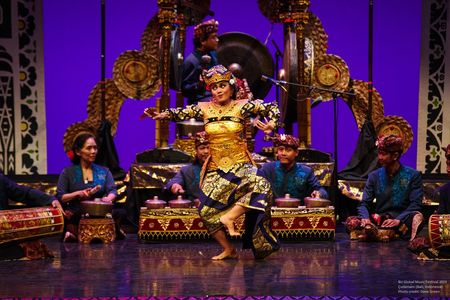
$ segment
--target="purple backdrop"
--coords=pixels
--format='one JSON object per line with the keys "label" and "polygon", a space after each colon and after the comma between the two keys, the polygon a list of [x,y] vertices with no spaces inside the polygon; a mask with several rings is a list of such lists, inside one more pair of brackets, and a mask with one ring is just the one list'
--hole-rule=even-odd
{"label": "purple backdrop", "polygon": [[[87,118],[86,105],[89,94],[100,78],[100,0],[60,1],[44,0],[44,35],[48,157],[48,174],[58,174],[69,162],[63,150],[62,143],[64,132],[69,125]],[[411,124],[416,136],[419,79],[421,11],[421,0],[378,1],[374,0],[374,68],[373,75],[374,85],[383,98],[386,115],[401,115]],[[311,10],[320,18],[329,37],[328,53],[338,55],[347,62],[353,79],[367,80],[368,24],[368,1],[358,0],[312,0]],[[156,1],[142,0],[123,1],[119,0],[107,0],[106,45],[106,77],[112,78],[113,63],[122,52],[140,48],[140,38],[148,22],[157,11]],[[115,141],[123,168],[128,169],[136,153],[154,147],[154,122],[149,119],[142,121],[138,119],[144,108],[155,104],[155,98],[142,101],[127,99],[122,107]],[[212,0],[211,8],[220,24],[220,33],[238,31],[249,34],[264,42],[272,26],[259,11],[257,1]],[[312,147],[327,152],[333,152],[333,106],[331,102],[321,104],[312,110]],[[359,133],[350,109],[343,101],[339,101],[338,135],[339,139],[339,169],[345,166],[351,157]],[[403,162],[412,166],[416,166],[416,140],[403,158]],[[282,47],[282,24],[275,24],[270,39],[274,39]],[[192,28],[188,28],[186,55],[192,50]],[[275,92],[273,87],[265,101],[275,100]],[[274,54],[274,48],[269,39],[268,48]],[[260,142],[258,146],[269,146]]]}

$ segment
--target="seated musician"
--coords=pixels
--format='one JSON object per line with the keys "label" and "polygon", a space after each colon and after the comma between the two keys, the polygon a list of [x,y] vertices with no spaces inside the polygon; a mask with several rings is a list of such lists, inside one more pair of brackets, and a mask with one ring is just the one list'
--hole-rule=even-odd
{"label": "seated musician", "polygon": [[[81,206],[80,201],[98,198],[105,202],[112,203],[117,196],[117,192],[114,180],[112,175],[108,168],[98,165],[94,163],[98,151],[96,141],[94,136],[88,133],[83,133],[76,137],[72,147],[71,160],[74,165],[64,168],[59,177],[57,187],[57,197],[62,202],[66,217],[64,242],[77,241],[78,225],[81,218]],[[112,215],[116,222],[116,234],[118,239],[124,238],[125,234],[119,227],[119,219],[122,217],[119,210],[115,210]]]}
{"label": "seated musician", "polygon": [[286,194],[290,194],[291,198],[299,198],[303,204],[303,197],[324,198],[328,197],[327,192],[320,184],[312,169],[300,163],[295,162],[298,155],[299,140],[295,137],[290,135],[281,134],[276,136],[274,143],[277,148],[277,161],[264,164],[258,172],[259,175],[267,179],[271,184],[274,196],[274,198],[284,198]]}
{"label": "seated musician", "polygon": [[165,189],[169,190],[172,194],[177,195],[183,194],[185,198],[190,200],[199,199],[200,191],[199,182],[200,184],[200,173],[204,162],[209,155],[209,141],[206,132],[203,131],[196,134],[195,139],[195,145],[196,153],[194,162],[190,165],[182,167],[180,171],[166,184]]}
{"label": "seated musician", "polygon": [[195,49],[192,53],[188,55],[183,63],[182,74],[182,94],[188,99],[187,104],[197,104],[198,102],[209,101],[211,97],[211,92],[206,89],[206,85],[201,78],[202,70],[207,70],[218,64],[217,54],[216,52],[219,40],[217,35],[218,29],[218,22],[212,19],[195,26],[194,31],[194,40],[193,40]]}
{"label": "seated musician", "polygon": [[[418,255],[423,259],[450,259],[450,245],[448,242],[447,238],[442,238],[443,242],[447,240],[447,244],[443,243],[436,248],[436,244],[432,244],[428,237],[433,233],[428,231],[410,242],[408,248]],[[450,181],[438,189],[436,194],[439,198],[439,204],[438,208],[434,213],[434,215],[450,215]],[[448,223],[444,221],[440,221],[442,227],[434,226],[429,223],[429,230],[436,229],[434,236],[448,236],[448,232],[450,232],[450,223]],[[447,173],[450,177],[450,143],[446,148],[442,148],[445,152]],[[428,222],[431,223],[432,216]],[[445,216],[439,216],[440,218]],[[447,227],[447,230],[443,229]]]}
{"label": "seated musician", "polygon": [[[414,239],[418,231],[423,220],[421,212],[422,208],[423,189],[421,175],[418,171],[403,165],[399,160],[403,152],[403,141],[400,137],[393,135],[379,137],[377,141],[378,155],[378,161],[382,167],[370,173],[365,186],[362,200],[358,207],[358,218],[353,217],[349,217],[347,221],[347,229],[351,231],[357,228],[364,228],[364,232],[357,238],[361,240],[376,240],[387,241],[396,236],[404,238]],[[389,229],[394,235],[377,236],[380,232],[377,229]],[[376,199],[375,207],[373,207],[373,200]]]}
{"label": "seated musician", "polygon": [[[55,197],[33,188],[26,186],[20,185],[11,180],[3,174],[0,174],[0,210],[12,209],[9,205],[9,200],[26,204],[28,206],[46,206],[50,205],[58,209],[63,212],[61,205]],[[0,247],[0,259],[17,259],[26,256],[27,248],[33,249],[30,251],[35,253],[33,258],[41,258],[36,256],[37,248],[47,253],[42,253],[42,257],[52,257],[52,255],[44,245],[37,241],[33,242],[29,242],[10,244]]]}
{"label": "seated musician", "polygon": [[63,211],[61,205],[55,197],[33,188],[17,184],[4,175],[0,173],[0,210],[9,209],[9,205],[8,200],[15,202],[20,202],[25,204],[29,206],[45,206],[50,205]]}

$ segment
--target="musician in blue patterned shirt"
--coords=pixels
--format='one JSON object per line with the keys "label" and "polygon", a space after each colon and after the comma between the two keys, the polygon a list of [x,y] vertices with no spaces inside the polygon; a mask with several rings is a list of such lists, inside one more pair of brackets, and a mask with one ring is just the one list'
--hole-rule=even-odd
{"label": "musician in blue patterned shirt", "polygon": [[209,143],[206,132],[203,131],[196,134],[195,138],[195,142],[196,154],[194,162],[192,164],[182,167],[178,173],[166,184],[165,188],[175,195],[183,194],[184,198],[192,200],[199,199],[200,193],[200,175],[203,164],[210,153],[209,148]]}
{"label": "musician in blue patterned shirt", "polygon": [[259,175],[267,179],[271,184],[274,198],[284,198],[287,193],[292,198],[298,198],[303,202],[303,197],[324,198],[328,198],[327,192],[320,184],[312,169],[300,163],[295,162],[299,152],[299,142],[296,137],[289,135],[282,134],[276,136],[274,143],[277,148],[277,161],[264,164],[258,172]]}
{"label": "musician in blue patterned shirt", "polygon": [[[399,160],[403,152],[403,141],[400,137],[393,135],[381,136],[377,141],[378,155],[379,162],[382,167],[370,173],[364,189],[363,197],[358,209],[358,213],[363,227],[370,224],[374,224],[382,228],[387,228],[394,229],[403,237],[413,239],[423,219],[421,212],[422,208],[423,188],[421,174],[416,170],[401,164]],[[374,198],[376,201],[375,205],[373,205]]]}

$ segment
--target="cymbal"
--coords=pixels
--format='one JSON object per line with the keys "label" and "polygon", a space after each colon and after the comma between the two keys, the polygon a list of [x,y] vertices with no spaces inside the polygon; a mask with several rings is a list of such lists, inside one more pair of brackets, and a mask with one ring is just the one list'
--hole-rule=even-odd
{"label": "cymbal", "polygon": [[239,32],[230,32],[219,35],[218,58],[219,63],[227,67],[234,63],[236,63],[240,65],[242,69],[242,74],[241,78],[245,78],[255,98],[262,99],[267,95],[271,88],[272,84],[261,80],[261,75],[272,77],[274,73],[274,62],[272,57],[266,46],[257,39],[247,34]]}

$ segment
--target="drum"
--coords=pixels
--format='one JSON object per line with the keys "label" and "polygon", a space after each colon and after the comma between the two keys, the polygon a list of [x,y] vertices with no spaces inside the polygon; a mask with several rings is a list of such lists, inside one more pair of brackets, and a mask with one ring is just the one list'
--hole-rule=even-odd
{"label": "drum", "polygon": [[429,223],[429,237],[432,248],[438,249],[444,247],[450,247],[450,214],[435,214],[430,216]]}
{"label": "drum", "polygon": [[62,214],[58,209],[50,207],[39,207],[37,208],[32,208],[8,210],[0,210],[0,245],[1,245],[11,242],[21,242],[34,239],[42,238],[63,233],[64,222],[64,218]]}

